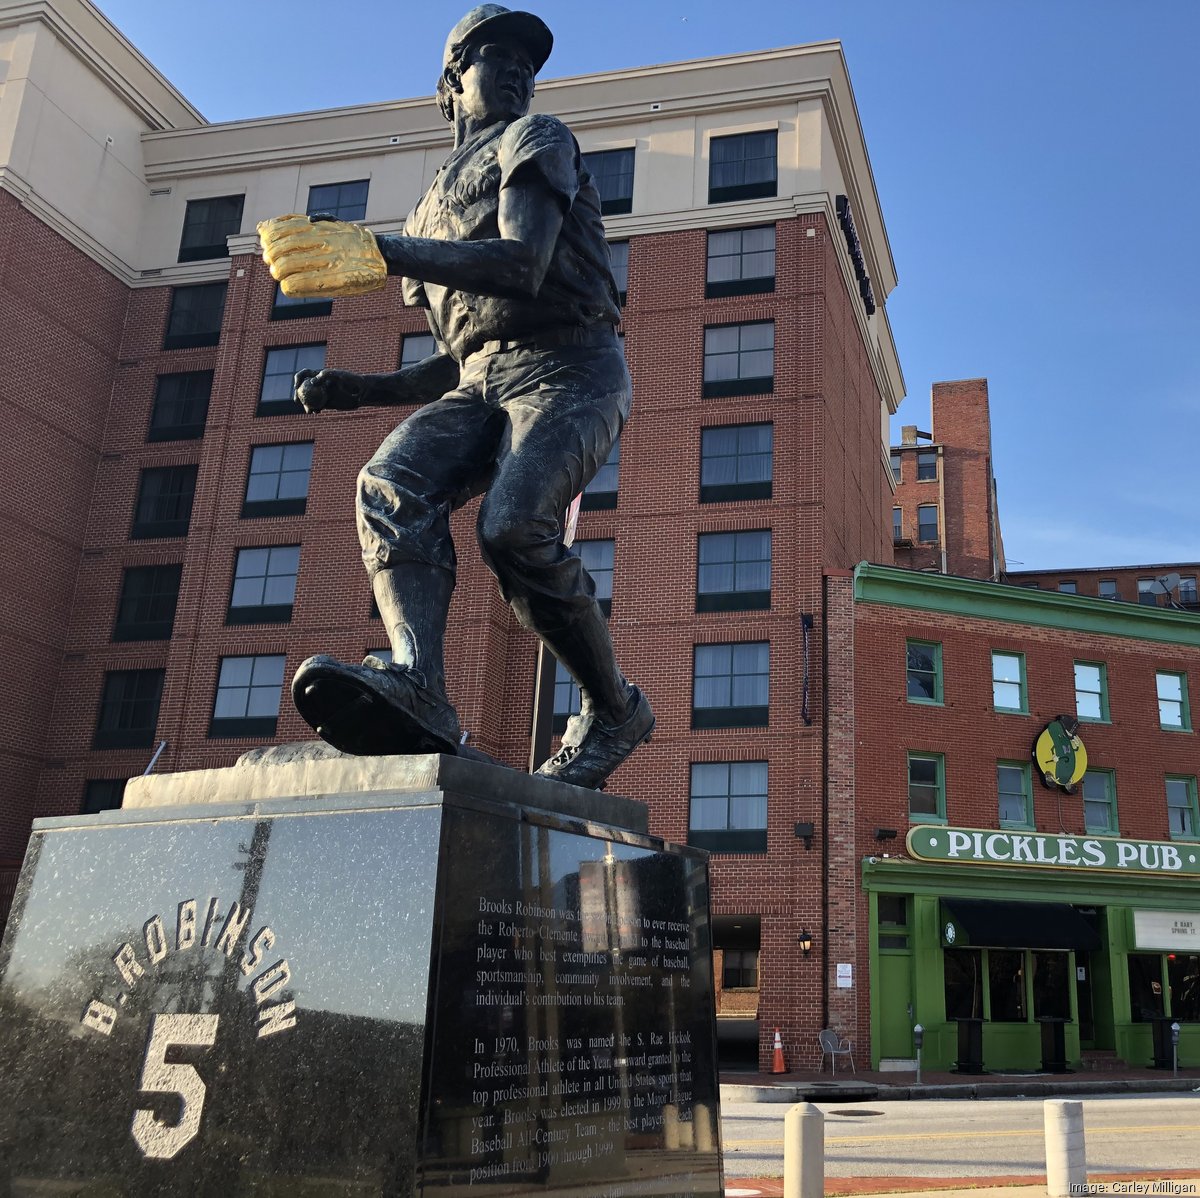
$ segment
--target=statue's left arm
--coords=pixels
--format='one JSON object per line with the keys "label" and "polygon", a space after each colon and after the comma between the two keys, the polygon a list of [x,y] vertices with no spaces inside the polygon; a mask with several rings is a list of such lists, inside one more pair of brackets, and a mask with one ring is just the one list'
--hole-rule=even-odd
{"label": "statue's left arm", "polygon": [[499,238],[464,241],[377,234],[377,241],[389,272],[457,290],[515,298],[536,298],[551,262],[564,218],[573,201],[578,185],[578,148],[570,132],[556,119],[537,115],[516,121],[502,136],[498,158],[501,171],[498,219]]}

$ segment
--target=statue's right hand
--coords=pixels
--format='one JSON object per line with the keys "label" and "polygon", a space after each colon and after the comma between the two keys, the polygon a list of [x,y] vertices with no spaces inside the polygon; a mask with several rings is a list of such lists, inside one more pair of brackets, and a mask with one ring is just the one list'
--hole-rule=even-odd
{"label": "statue's right hand", "polygon": [[333,369],[312,370],[305,368],[294,375],[293,399],[309,414],[317,413],[327,408],[337,410],[353,410],[360,405],[363,387],[361,377],[349,371]]}
{"label": "statue's right hand", "polygon": [[293,298],[330,298],[364,294],[384,288],[387,278],[387,267],[373,234],[365,226],[338,220],[314,219],[295,213],[259,223],[257,227],[263,252],[263,259],[286,296]]}

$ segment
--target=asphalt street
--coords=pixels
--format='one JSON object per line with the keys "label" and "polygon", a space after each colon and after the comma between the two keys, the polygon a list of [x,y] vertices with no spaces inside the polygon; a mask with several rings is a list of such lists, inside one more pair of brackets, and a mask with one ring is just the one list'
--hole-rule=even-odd
{"label": "asphalt street", "polygon": [[[825,1116],[825,1170],[827,1177],[895,1176],[973,1178],[1037,1174],[1045,1172],[1043,1100],[1021,1098],[816,1104]],[[1200,1165],[1200,1093],[1173,1095],[1131,1095],[1083,1098],[1088,1172],[1109,1173],[1193,1169]],[[782,1177],[784,1118],[788,1104],[723,1103],[721,1119],[726,1177]]]}

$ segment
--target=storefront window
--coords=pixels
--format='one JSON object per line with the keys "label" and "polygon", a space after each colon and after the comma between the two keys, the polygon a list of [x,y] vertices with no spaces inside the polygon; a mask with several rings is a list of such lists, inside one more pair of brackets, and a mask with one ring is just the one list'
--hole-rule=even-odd
{"label": "storefront window", "polygon": [[1070,1018],[1070,1003],[1068,985],[1068,956],[1067,952],[1035,951],[1032,954],[1034,1018]]}
{"label": "storefront window", "polygon": [[1182,1023],[1200,1021],[1200,955],[1171,954],[1168,958],[1168,974],[1171,1002],[1171,1016]]}
{"label": "storefront window", "polygon": [[991,949],[988,956],[990,1007],[990,1017],[993,1022],[1026,1022],[1024,952]]}
{"label": "storefront window", "polygon": [[983,1000],[981,954],[978,949],[947,949],[944,954],[945,996],[946,1016],[948,1020],[983,1018]]}
{"label": "storefront window", "polygon": [[1157,954],[1129,954],[1128,960],[1130,1002],[1133,1022],[1148,1021],[1165,1014],[1162,980],[1162,956]]}

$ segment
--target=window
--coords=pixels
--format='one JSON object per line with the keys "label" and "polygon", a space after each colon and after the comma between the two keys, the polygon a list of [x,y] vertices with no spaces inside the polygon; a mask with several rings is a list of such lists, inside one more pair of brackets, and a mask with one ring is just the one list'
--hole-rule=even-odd
{"label": "window", "polygon": [[902,481],[902,454],[893,450],[890,454],[890,464],[892,472],[897,482]]}
{"label": "window", "polygon": [[303,369],[321,370],[324,366],[326,349],[325,343],[307,345],[269,348],[266,352],[260,395],[255,416],[265,416],[298,414],[302,411],[293,398],[294,374]]}
{"label": "window", "polygon": [[705,397],[715,397],[769,393],[773,390],[774,324],[771,320],[747,324],[706,327],[704,341],[703,393]]}
{"label": "window", "polygon": [[219,344],[226,294],[226,282],[212,283],[173,288],[163,348],[170,349],[210,346]]}
{"label": "window", "polygon": [[1116,580],[1106,579],[1100,579],[1098,583],[1098,594],[1100,598],[1115,600],[1118,598],[1117,585]]}
{"label": "window", "polygon": [[771,532],[767,530],[703,534],[698,537],[698,569],[696,607],[697,612],[769,609],[770,605],[771,565]]}
{"label": "window", "polygon": [[1162,956],[1158,954],[1138,953],[1128,953],[1127,958],[1131,1014],[1132,1022],[1148,1022],[1165,1015],[1164,992],[1162,977]]}
{"label": "window", "polygon": [[1138,603],[1144,605],[1157,606],[1157,595],[1150,589],[1154,586],[1155,580],[1150,578],[1141,578],[1137,580]]}
{"label": "window", "polygon": [[415,364],[437,354],[438,350],[436,341],[432,333],[415,333],[406,335],[402,338],[401,347],[400,367],[404,367]]}
{"label": "window", "polygon": [[1185,674],[1170,672],[1157,672],[1156,679],[1160,728],[1172,730],[1190,731],[1190,717]]}
{"label": "window", "polygon": [[1027,712],[1027,702],[1024,655],[992,651],[992,684],[994,708],[998,711],[1014,712],[1023,714]]}
{"label": "window", "polygon": [[768,725],[769,667],[769,642],[699,645],[694,649],[694,682],[692,727],[696,729],[760,726]]}
{"label": "window", "polygon": [[917,468],[916,477],[918,481],[936,480],[938,476],[938,454],[936,450],[922,450],[917,453]]}
{"label": "window", "polygon": [[242,518],[253,517],[299,515],[305,513],[314,445],[310,441],[292,444],[257,446],[252,449],[246,492],[241,513]]}
{"label": "window", "polygon": [[1001,827],[1034,827],[1030,768],[1027,763],[999,762],[997,767],[998,814]]}
{"label": "window", "polygon": [[616,286],[620,303],[624,305],[627,299],[628,283],[629,241],[620,241],[607,243],[609,247],[611,270]]}
{"label": "window", "polygon": [[1181,576],[1178,592],[1179,602],[1186,605],[1195,605],[1199,602],[1196,583],[1196,576]]}
{"label": "window", "polygon": [[755,228],[715,231],[708,232],[707,244],[706,298],[712,298],[770,292],[775,290],[775,254],[776,234],[775,225]]}
{"label": "window", "polygon": [[722,989],[756,989],[758,985],[758,971],[759,949],[724,949],[722,953]]}
{"label": "window", "polygon": [[93,749],[145,748],[153,745],[164,676],[163,669],[110,671],[105,674],[97,724],[92,743]]}
{"label": "window", "polygon": [[903,540],[902,511],[900,507],[893,507],[893,543],[898,543]]}
{"label": "window", "polygon": [[245,195],[229,196],[190,200],[187,204],[178,258],[179,262],[228,257],[227,237],[240,233]]}
{"label": "window", "polygon": [[908,701],[916,703],[939,704],[943,703],[942,678],[942,647],[940,643],[909,640],[906,644],[906,688]]}
{"label": "window", "polygon": [[581,510],[595,510],[612,509],[617,506],[620,457],[620,438],[614,443],[607,460],[584,489],[581,502]]}
{"label": "window", "polygon": [[580,558],[585,568],[595,583],[595,596],[600,606],[607,616],[611,611],[615,543],[611,540],[586,540],[577,542],[568,551]]}
{"label": "window", "polygon": [[222,658],[213,713],[208,732],[210,738],[258,736],[271,736],[275,734],[283,680],[285,657],[281,655],[264,656],[239,656]]}
{"label": "window", "polygon": [[365,219],[369,180],[353,181],[310,186],[306,212],[310,215],[323,214],[345,221],[360,221]]}
{"label": "window", "polygon": [[1077,594],[1077,583],[1073,580],[1064,580],[1059,582],[1057,588],[1060,593],[1073,594]]}
{"label": "window", "polygon": [[909,816],[912,822],[945,822],[946,815],[944,779],[944,760],[941,754],[908,753]]}
{"label": "window", "polygon": [[1165,783],[1168,822],[1168,831],[1171,838],[1196,839],[1200,827],[1200,813],[1197,809],[1197,793],[1195,776],[1167,776]]}
{"label": "window", "polygon": [[1109,718],[1106,666],[1102,663],[1074,662],[1075,697],[1077,717],[1081,720],[1097,722],[1108,722]]}
{"label": "window", "polygon": [[950,1021],[961,1019],[979,1019],[983,1017],[982,956],[980,949],[945,949],[943,953],[944,969],[944,991],[946,1018]]}
{"label": "window", "polygon": [[291,620],[299,564],[300,546],[283,546],[239,549],[237,555],[231,597],[226,619],[227,624],[281,623]]}
{"label": "window", "polygon": [[389,647],[377,648],[368,650],[368,654],[389,665],[393,663],[393,650]]}
{"label": "window", "polygon": [[154,565],[127,568],[124,573],[112,639],[116,641],[149,640],[168,640],[172,634],[181,577],[182,565],[178,564]]}
{"label": "window", "polygon": [[130,535],[132,539],[144,539],[186,536],[189,528],[198,467],[194,464],[142,469],[133,523]]}
{"label": "window", "polygon": [[1193,953],[1172,953],[1167,956],[1168,990],[1172,1019],[1183,1023],[1200,1021],[1200,955]]}
{"label": "window", "polygon": [[773,426],[767,423],[706,428],[701,431],[700,502],[715,502],[756,499],[770,499],[772,495]]}
{"label": "window", "polygon": [[937,505],[920,505],[917,509],[918,531],[918,541],[925,543],[935,543],[939,541],[938,510]]}
{"label": "window", "polygon": [[270,320],[278,320],[328,316],[332,311],[332,299],[289,297],[283,293],[281,286],[277,281],[275,287]]}
{"label": "window", "polygon": [[877,901],[878,946],[880,950],[895,949],[905,950],[910,947],[909,931],[910,921],[907,898],[903,895],[878,894]]}
{"label": "window", "polygon": [[564,731],[570,717],[579,713],[581,706],[581,695],[578,685],[563,665],[556,660],[553,717],[552,728],[553,732],[560,734]]}
{"label": "window", "polygon": [[1085,828],[1086,832],[1117,834],[1115,795],[1115,778],[1110,770],[1087,770],[1082,781]]}
{"label": "window", "polygon": [[736,763],[695,763],[691,767],[690,808],[688,844],[713,852],[766,853],[767,846],[767,762],[740,762]]}
{"label": "window", "polygon": [[93,779],[86,782],[81,810],[81,814],[88,815],[121,808],[126,783],[126,779]]}
{"label": "window", "polygon": [[630,213],[632,209],[634,158],[634,148],[608,150],[583,154],[584,167],[591,175],[599,193],[602,215]]}
{"label": "window", "polygon": [[723,137],[713,137],[710,142],[709,203],[775,196],[777,192],[777,133],[774,129]]}
{"label": "window", "polygon": [[162,375],[158,377],[147,440],[151,442],[174,440],[196,439],[203,435],[208,409],[213,378],[212,370]]}

